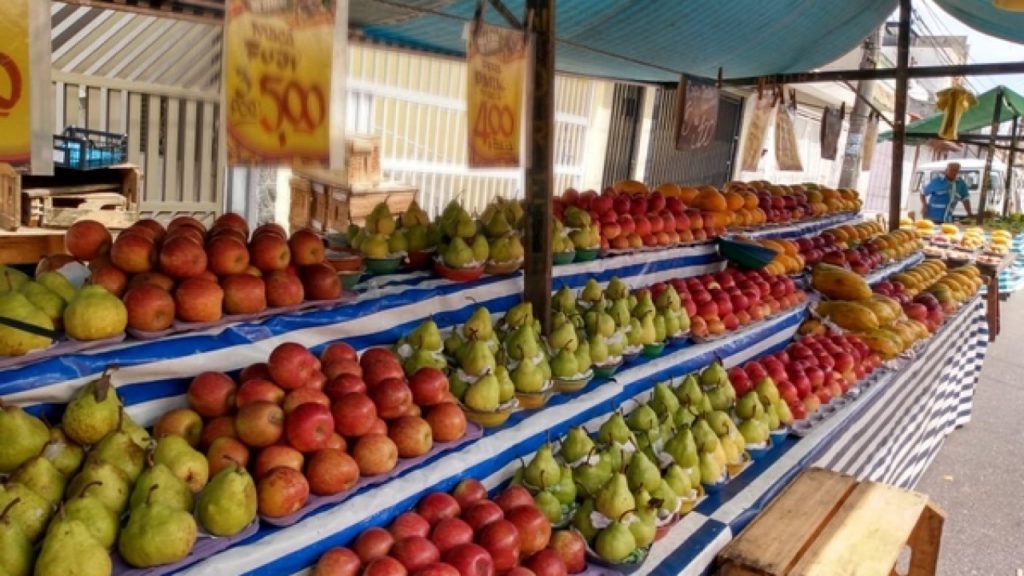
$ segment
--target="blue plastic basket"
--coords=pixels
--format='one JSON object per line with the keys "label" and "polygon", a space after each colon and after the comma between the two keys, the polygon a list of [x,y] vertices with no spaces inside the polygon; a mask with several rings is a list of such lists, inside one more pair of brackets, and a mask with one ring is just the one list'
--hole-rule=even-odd
{"label": "blue plastic basket", "polygon": [[88,170],[107,167],[125,162],[127,155],[127,135],[70,127],[66,127],[61,135],[54,135],[54,166],[59,167],[80,170]]}

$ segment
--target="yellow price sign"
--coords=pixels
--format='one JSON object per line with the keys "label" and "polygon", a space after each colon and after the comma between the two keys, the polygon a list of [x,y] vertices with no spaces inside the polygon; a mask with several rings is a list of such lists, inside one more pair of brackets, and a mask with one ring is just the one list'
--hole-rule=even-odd
{"label": "yellow price sign", "polygon": [[28,0],[6,0],[4,7],[4,17],[0,19],[0,136],[0,161],[17,166],[27,166],[30,160],[31,144],[31,131],[29,87],[29,45]]}
{"label": "yellow price sign", "polygon": [[230,0],[227,15],[225,103],[226,108],[229,164],[284,164],[305,165],[326,164],[329,154],[329,124],[330,72],[332,63],[335,8],[334,0]]}
{"label": "yellow price sign", "polygon": [[468,41],[467,96],[469,167],[475,168],[520,166],[520,148],[523,87],[527,51],[524,34],[519,31],[492,26],[481,23],[477,29],[471,31]]}

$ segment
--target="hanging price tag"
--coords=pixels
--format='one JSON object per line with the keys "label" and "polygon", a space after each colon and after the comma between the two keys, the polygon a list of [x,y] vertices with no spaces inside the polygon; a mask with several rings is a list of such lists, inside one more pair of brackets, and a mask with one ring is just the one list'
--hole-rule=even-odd
{"label": "hanging price tag", "polygon": [[31,142],[31,131],[29,87],[29,47],[28,0],[5,0],[3,10],[4,14],[0,21],[0,136],[0,162],[8,163],[17,168],[27,168],[30,160]]}
{"label": "hanging price tag", "polygon": [[523,86],[526,58],[526,46],[523,32],[480,23],[478,27],[470,26],[467,47],[468,60],[467,73],[467,98],[469,166],[473,168],[520,166],[520,144]]}
{"label": "hanging price tag", "polygon": [[675,142],[677,150],[697,149],[708,146],[713,140],[717,126],[719,103],[719,91],[715,83],[702,81],[684,76],[680,79],[676,95]]}
{"label": "hanging price tag", "polygon": [[325,165],[329,155],[329,106],[335,11],[335,0],[298,2],[278,0],[229,0],[227,15],[225,89],[229,164]]}

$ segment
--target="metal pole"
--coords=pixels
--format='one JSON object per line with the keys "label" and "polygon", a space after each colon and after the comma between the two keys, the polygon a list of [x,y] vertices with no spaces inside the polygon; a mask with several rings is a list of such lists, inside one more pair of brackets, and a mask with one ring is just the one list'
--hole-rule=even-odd
{"label": "metal pole", "polygon": [[[856,89],[857,97],[850,117],[846,148],[843,158],[839,182],[839,188],[856,188],[861,172],[861,159],[863,146],[862,138],[868,115],[869,103],[875,84],[874,80],[863,80],[858,82]],[[878,30],[874,30],[865,40],[860,65],[860,69],[872,69],[876,66],[878,39]]]}
{"label": "metal pole", "polygon": [[980,195],[980,206],[976,208],[977,214],[976,221],[979,226],[984,223],[984,216],[988,198],[988,193],[991,182],[990,174],[992,166],[998,129],[1001,122],[1001,113],[1003,105],[1004,95],[1002,87],[1000,87],[997,92],[991,125],[985,167],[982,177],[982,187]]}
{"label": "metal pole", "polygon": [[551,241],[554,175],[553,167],[555,52],[555,0],[527,0],[527,14],[532,14],[533,43],[532,90],[527,101],[530,108],[529,139],[525,197],[526,201],[526,245],[524,283],[524,298],[532,304],[535,316],[540,319],[545,333],[549,332],[551,315],[552,259]]}
{"label": "metal pole", "polygon": [[[740,77],[723,79],[723,85],[742,86],[754,86],[760,81],[779,84],[855,81],[871,79],[877,80],[894,79],[900,73],[898,68],[835,70],[779,74],[764,76]],[[932,78],[1017,74],[1024,72],[1024,61],[999,63],[931,66],[916,66],[910,70],[909,78]]]}
{"label": "metal pole", "polygon": [[1020,121],[1020,117],[1015,118],[1012,126],[1010,150],[1008,154],[1007,169],[1004,197],[1002,211],[1003,217],[1007,216],[1009,212],[1014,172],[1013,168],[1018,137]]}
{"label": "metal pole", "polygon": [[893,127],[893,142],[889,206],[889,230],[898,230],[900,217],[905,138],[908,80],[911,0],[899,0],[899,16],[895,98],[894,122]]}

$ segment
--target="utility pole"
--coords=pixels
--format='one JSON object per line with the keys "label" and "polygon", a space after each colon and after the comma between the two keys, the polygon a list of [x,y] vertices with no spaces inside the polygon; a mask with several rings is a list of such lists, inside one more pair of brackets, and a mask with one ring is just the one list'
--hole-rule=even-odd
{"label": "utility pole", "polygon": [[[875,80],[859,80],[857,84],[857,95],[849,123],[849,130],[840,174],[839,187],[844,188],[856,188],[861,169],[861,152],[863,148],[862,139],[869,112],[868,102],[872,96],[875,84]],[[879,30],[875,30],[864,40],[860,69],[875,69],[878,55]]]}

